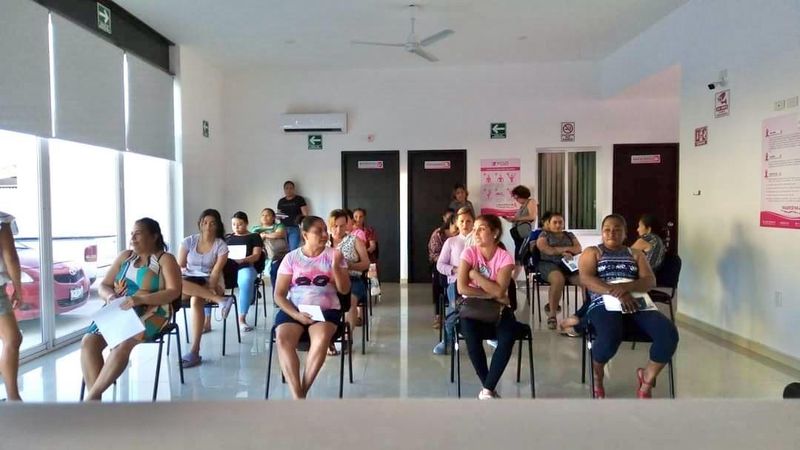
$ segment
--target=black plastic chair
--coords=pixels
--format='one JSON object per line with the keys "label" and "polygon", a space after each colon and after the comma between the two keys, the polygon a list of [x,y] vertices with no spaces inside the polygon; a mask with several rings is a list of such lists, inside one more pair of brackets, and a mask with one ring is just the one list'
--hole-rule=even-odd
{"label": "black plastic chair", "polygon": [[[228,287],[226,282],[226,291],[230,291],[226,295],[233,297],[233,309],[228,316],[229,318],[233,313],[236,326],[238,343],[241,344],[241,332],[238,319],[238,302],[232,287]],[[189,343],[189,335],[187,314],[185,310],[192,306],[185,301],[182,306],[185,329],[186,342]],[[227,322],[228,318],[223,319],[222,348],[222,356],[226,356],[227,326]],[[207,302],[203,307],[215,308],[219,308],[219,304],[211,302]]]}
{"label": "black plastic chair", "polygon": [[654,302],[662,303],[668,305],[671,321],[675,322],[673,305],[677,291],[682,264],[681,258],[676,254],[667,254],[661,266],[656,274],[657,286],[658,289],[670,289],[669,294],[660,290],[653,290],[649,291],[649,295]]}
{"label": "black plastic chair", "polygon": [[[347,352],[349,367],[349,382],[353,384],[352,352],[353,342],[352,331],[349,325],[346,321],[343,307],[342,319],[337,326],[337,330],[333,337],[332,343],[341,343],[340,360],[339,398],[343,398],[343,389],[345,354]],[[272,362],[274,349],[274,345],[276,341],[276,327],[274,324],[271,329],[267,371],[266,376],[265,399],[269,399],[269,394],[271,375]],[[310,338],[307,332],[304,332],[300,339],[298,347],[298,351],[307,351],[310,343]],[[284,374],[281,372],[282,381],[285,382]]]}
{"label": "black plastic chair", "polygon": [[[517,369],[516,380],[519,384],[521,377],[521,366],[523,342],[527,340],[528,346],[528,350],[531,392],[531,397],[535,399],[535,373],[532,347],[533,335],[532,328],[527,324],[517,321],[516,323],[515,338],[518,342]],[[460,319],[455,324],[455,338],[451,344],[451,352],[450,383],[454,382],[454,371],[457,379],[457,387],[458,397],[461,398],[461,380],[460,347],[458,341],[464,340],[464,336],[460,333]],[[512,279],[508,289],[509,297],[511,301],[512,310],[516,310],[517,306],[516,289],[516,284]],[[496,334],[489,334],[481,337],[482,340],[491,340],[496,339]]]}
{"label": "black plastic chair", "polygon": [[[158,387],[161,367],[161,362],[165,337],[167,337],[167,356],[169,356],[169,342],[174,334],[175,340],[178,359],[178,364],[181,384],[185,384],[183,367],[181,363],[182,355],[181,349],[179,328],[175,320],[175,314],[173,313],[170,323],[163,328],[159,334],[155,336],[153,340],[142,342],[142,344],[159,344],[158,356],[156,362],[156,366],[155,379],[153,388],[152,401],[155,402],[157,398]],[[86,385],[85,380],[82,379],[80,391],[80,401],[84,400]],[[116,380],[113,385],[116,386]]]}

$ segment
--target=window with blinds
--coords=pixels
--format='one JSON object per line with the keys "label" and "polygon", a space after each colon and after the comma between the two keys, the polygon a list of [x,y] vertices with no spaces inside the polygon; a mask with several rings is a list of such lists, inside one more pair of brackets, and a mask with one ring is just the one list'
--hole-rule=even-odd
{"label": "window with blinds", "polygon": [[570,229],[597,229],[596,204],[596,151],[545,151],[538,154],[538,195],[541,213],[550,212],[559,212],[564,215],[566,227]]}

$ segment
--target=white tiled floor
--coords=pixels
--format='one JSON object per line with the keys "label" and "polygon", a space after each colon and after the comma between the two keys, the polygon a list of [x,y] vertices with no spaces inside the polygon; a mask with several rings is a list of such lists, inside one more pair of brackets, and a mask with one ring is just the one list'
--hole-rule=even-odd
{"label": "white tiled floor", "polygon": [[[345,384],[344,395],[349,398],[440,398],[456,396],[456,386],[449,382],[449,356],[435,356],[431,352],[439,333],[431,327],[433,309],[430,299],[430,285],[383,285],[383,300],[376,305],[372,322],[372,336],[365,355],[361,355],[361,328],[355,332],[354,384]],[[203,400],[264,399],[268,329],[272,313],[270,306],[268,325],[261,316],[256,331],[242,334],[242,344],[237,344],[235,327],[228,327],[228,355],[221,357],[221,323],[215,322],[213,331],[202,338],[203,365],[185,371],[185,384],[180,384],[174,347],[169,357],[164,356],[158,400],[191,401]],[[681,339],[675,361],[677,398],[779,398],[786,383],[800,379],[800,373],[680,327]],[[534,352],[537,398],[588,398],[590,388],[580,383],[580,340],[563,337],[539,325],[534,317]],[[23,399],[32,402],[73,402],[78,400],[81,376],[78,343],[24,365],[20,376]],[[121,377],[115,390],[109,389],[104,398],[109,401],[149,401],[152,393],[157,345],[140,345],[134,352],[129,370]],[[608,398],[634,398],[635,382],[634,369],[646,362],[648,345],[640,345],[634,350],[624,344],[608,368],[606,387]],[[498,388],[504,398],[530,398],[527,349],[523,350],[522,383],[515,383],[516,351]],[[339,359],[329,358],[310,394],[313,398],[336,398],[338,393]],[[462,353],[463,396],[472,399],[480,389],[466,354]],[[289,398],[288,388],[281,384],[275,355],[271,384],[270,398]],[[666,371],[659,380],[656,397],[667,397]],[[516,313],[519,321],[531,321],[529,308],[524,307]]]}

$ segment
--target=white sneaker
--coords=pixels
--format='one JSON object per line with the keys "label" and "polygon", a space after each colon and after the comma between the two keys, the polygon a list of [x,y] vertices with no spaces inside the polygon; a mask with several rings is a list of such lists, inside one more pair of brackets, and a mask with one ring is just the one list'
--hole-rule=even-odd
{"label": "white sneaker", "polygon": [[495,349],[496,349],[498,345],[498,341],[496,340],[488,340],[486,341],[489,346]]}
{"label": "white sneaker", "polygon": [[492,400],[498,398],[494,393],[485,389],[483,389],[479,392],[478,399],[481,400]]}

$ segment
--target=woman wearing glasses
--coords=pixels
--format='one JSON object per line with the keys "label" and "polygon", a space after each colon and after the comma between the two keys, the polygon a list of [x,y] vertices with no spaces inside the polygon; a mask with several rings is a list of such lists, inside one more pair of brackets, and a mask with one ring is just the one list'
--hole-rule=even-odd
{"label": "woman wearing glasses", "polygon": [[[326,357],[326,352],[341,320],[342,310],[338,295],[350,292],[350,282],[347,263],[340,251],[326,246],[328,239],[326,224],[322,218],[308,215],[302,220],[301,229],[304,244],[286,255],[279,268],[275,292],[275,300],[280,309],[275,318],[276,340],[281,369],[290,387],[294,399],[305,398]],[[301,336],[307,331],[310,339],[310,344],[304,374],[300,377],[300,361],[296,350]],[[298,311],[300,305],[320,306],[325,321],[313,321],[310,314]]]}

